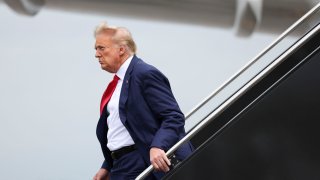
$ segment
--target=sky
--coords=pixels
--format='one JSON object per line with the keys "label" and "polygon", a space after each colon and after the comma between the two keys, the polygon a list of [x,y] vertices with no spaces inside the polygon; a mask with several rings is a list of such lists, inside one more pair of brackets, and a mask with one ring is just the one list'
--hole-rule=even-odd
{"label": "sky", "polygon": [[33,17],[23,16],[15,13],[4,4],[0,4],[1,17],[0,42],[0,136],[1,149],[0,154],[0,179],[65,180],[75,179],[80,180],[91,179],[101,165],[103,158],[95,132],[96,124],[99,117],[99,104],[101,96],[112,75],[100,69],[100,65],[95,58],[93,30],[101,21],[107,21],[108,24],[127,27],[131,31],[138,46],[138,57],[160,69],[169,79],[174,94],[183,112],[186,113],[231,76],[265,47],[275,39],[276,35],[264,34],[255,34],[246,38],[236,37],[233,29],[166,22],[158,22],[105,15],[95,15],[76,13],[70,13],[45,9]]}

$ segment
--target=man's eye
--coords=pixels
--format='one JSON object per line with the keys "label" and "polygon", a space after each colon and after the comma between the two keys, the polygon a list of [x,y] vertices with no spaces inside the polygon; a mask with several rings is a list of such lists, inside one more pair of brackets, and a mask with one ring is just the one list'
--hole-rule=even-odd
{"label": "man's eye", "polygon": [[98,46],[100,47],[96,47],[96,50],[102,51],[106,48],[104,47],[102,47]]}

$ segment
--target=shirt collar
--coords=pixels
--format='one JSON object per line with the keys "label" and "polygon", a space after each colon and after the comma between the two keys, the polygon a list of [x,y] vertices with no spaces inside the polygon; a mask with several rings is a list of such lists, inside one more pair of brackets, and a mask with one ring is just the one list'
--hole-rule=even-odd
{"label": "shirt collar", "polygon": [[133,55],[129,57],[120,67],[116,74],[121,80],[123,80],[127,70],[133,57]]}

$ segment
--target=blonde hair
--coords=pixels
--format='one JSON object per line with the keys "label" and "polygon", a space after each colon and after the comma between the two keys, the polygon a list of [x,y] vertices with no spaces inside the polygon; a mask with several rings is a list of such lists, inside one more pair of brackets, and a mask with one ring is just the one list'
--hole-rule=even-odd
{"label": "blonde hair", "polygon": [[96,37],[98,35],[102,33],[106,33],[110,35],[111,35],[112,38],[117,44],[126,46],[129,51],[133,54],[135,54],[137,50],[136,44],[135,43],[130,32],[127,28],[121,27],[112,26],[108,26],[107,23],[103,22],[97,26],[94,32],[94,36]]}

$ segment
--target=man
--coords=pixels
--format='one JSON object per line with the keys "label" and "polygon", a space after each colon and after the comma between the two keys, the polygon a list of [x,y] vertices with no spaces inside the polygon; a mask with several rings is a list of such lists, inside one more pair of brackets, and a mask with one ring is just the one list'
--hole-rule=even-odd
{"label": "man", "polygon": [[[168,170],[171,163],[164,153],[169,149],[185,135],[184,125],[185,119],[173,95],[167,78],[158,70],[154,67],[145,63],[135,55],[136,51],[136,46],[130,33],[126,28],[118,27],[110,27],[104,23],[98,26],[95,31],[96,43],[95,41],[96,56],[103,70],[115,74],[114,79],[110,84],[102,98],[100,109],[101,115],[97,127],[97,134],[103,153],[105,159],[101,168],[94,177],[95,180],[102,179],[120,180],[134,179],[145,169],[152,164],[156,171],[147,178],[152,179],[160,179]],[[182,160],[192,153],[193,148],[189,141],[178,149],[175,154],[178,160]],[[114,90],[110,90],[112,85]],[[106,97],[111,97],[110,100]]]}

